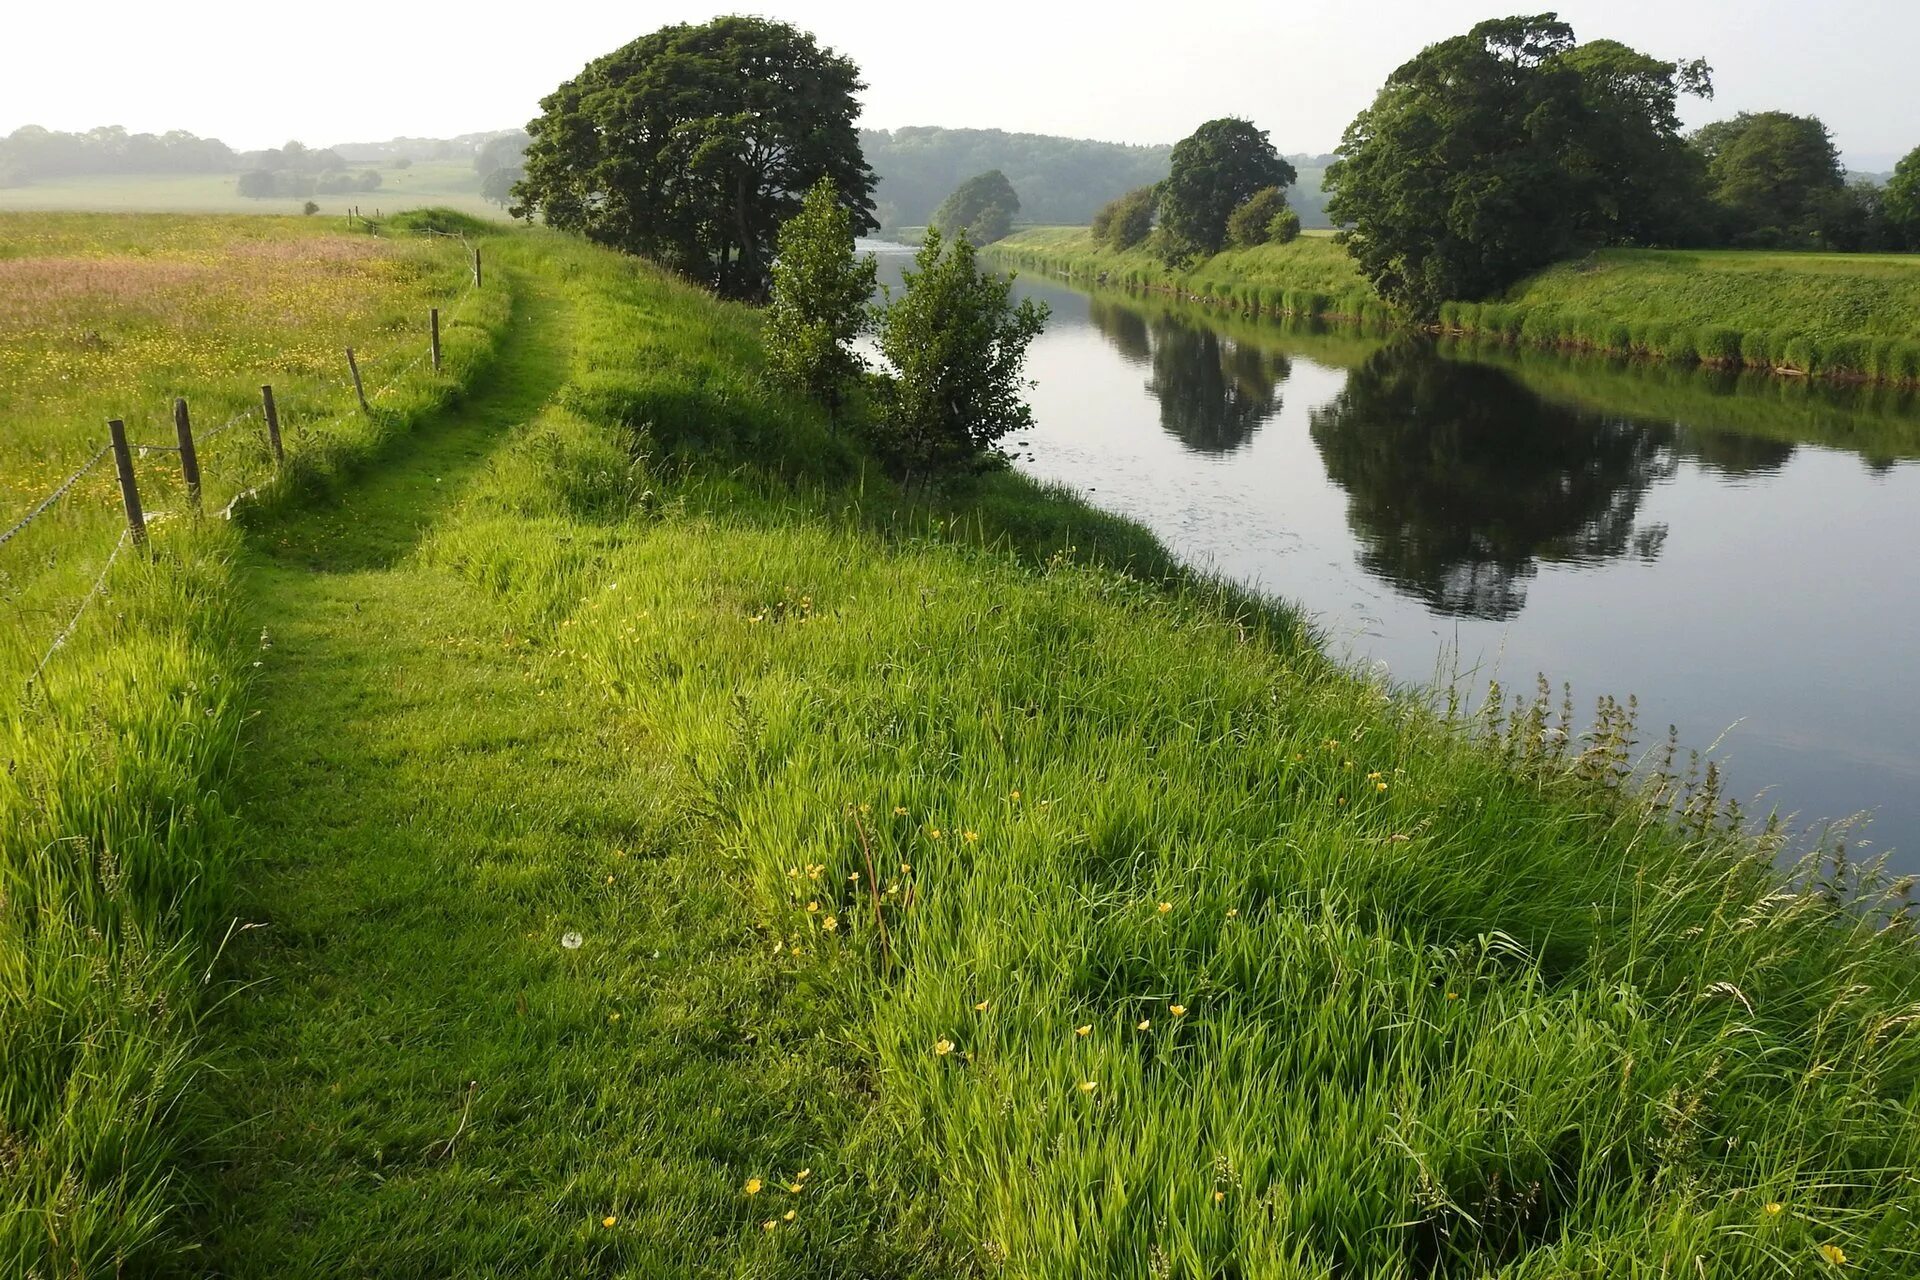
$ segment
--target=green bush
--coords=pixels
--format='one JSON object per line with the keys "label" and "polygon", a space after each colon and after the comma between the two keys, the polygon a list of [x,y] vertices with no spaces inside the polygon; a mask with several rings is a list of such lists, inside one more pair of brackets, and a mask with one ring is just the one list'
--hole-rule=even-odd
{"label": "green bush", "polygon": [[1739,364],[1742,359],[1742,335],[1736,330],[1725,326],[1711,325],[1698,329],[1694,336],[1694,349],[1696,357],[1703,362],[1717,364]]}
{"label": "green bush", "polygon": [[1817,373],[1824,367],[1820,345],[1815,339],[1808,335],[1798,335],[1787,340],[1781,353],[1781,363],[1790,368],[1809,374]]}
{"label": "green bush", "polygon": [[1267,228],[1267,238],[1270,243],[1287,244],[1298,238],[1302,230],[1300,216],[1289,207],[1278,212],[1269,222]]}

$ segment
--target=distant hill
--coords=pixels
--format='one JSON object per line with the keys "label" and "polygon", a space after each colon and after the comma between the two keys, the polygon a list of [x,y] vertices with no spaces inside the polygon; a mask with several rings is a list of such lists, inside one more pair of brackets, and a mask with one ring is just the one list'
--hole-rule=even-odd
{"label": "distant hill", "polygon": [[[878,217],[885,228],[925,225],[941,202],[965,180],[997,168],[1006,175],[1021,200],[1020,221],[1039,224],[1086,224],[1101,205],[1126,191],[1162,180],[1168,174],[1172,145],[1132,145],[1006,131],[919,126],[890,130],[862,130],[860,140],[867,161],[881,179],[875,193]],[[1290,156],[1301,176],[1291,201],[1307,227],[1327,227],[1319,181],[1331,156]]]}

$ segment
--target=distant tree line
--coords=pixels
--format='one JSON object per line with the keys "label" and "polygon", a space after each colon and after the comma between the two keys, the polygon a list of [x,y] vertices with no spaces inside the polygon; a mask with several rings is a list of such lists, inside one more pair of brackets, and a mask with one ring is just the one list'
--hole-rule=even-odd
{"label": "distant tree line", "polygon": [[29,124],[0,139],[0,186],[21,186],[40,179],[111,174],[182,174],[231,172],[239,166],[239,156],[223,142],[176,130],[163,134],[131,133],[120,127],[99,128],[83,133],[57,132]]}
{"label": "distant tree line", "polygon": [[1436,43],[1393,72],[1373,103],[1350,124],[1327,178],[1331,213],[1353,258],[1380,294],[1418,316],[1432,316],[1443,301],[1486,299],[1543,266],[1606,246],[1795,248],[1847,251],[1920,248],[1920,152],[1908,157],[1888,187],[1848,180],[1828,131],[1817,118],[1778,112],[1745,113],[1684,136],[1676,107],[1681,96],[1712,96],[1711,70],[1703,60],[1666,61],[1606,39],[1584,43],[1554,14],[1483,21],[1464,35]]}

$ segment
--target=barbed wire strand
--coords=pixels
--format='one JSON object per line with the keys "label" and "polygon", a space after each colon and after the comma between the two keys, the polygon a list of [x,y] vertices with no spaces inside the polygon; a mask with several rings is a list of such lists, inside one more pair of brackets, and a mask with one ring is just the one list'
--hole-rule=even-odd
{"label": "barbed wire strand", "polygon": [[0,547],[5,545],[39,518],[61,499],[103,459],[111,452],[111,445],[101,447],[86,463],[3,534],[0,534]]}
{"label": "barbed wire strand", "polygon": [[51,659],[71,638],[82,617],[95,600],[103,594],[108,577],[119,556],[130,541],[131,530],[123,530],[94,584],[73,615],[38,662],[26,683],[26,689],[31,692]]}

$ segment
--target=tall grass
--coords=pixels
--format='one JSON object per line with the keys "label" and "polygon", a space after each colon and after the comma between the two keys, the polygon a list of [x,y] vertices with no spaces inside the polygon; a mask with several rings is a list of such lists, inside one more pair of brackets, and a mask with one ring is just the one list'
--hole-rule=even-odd
{"label": "tall grass", "polygon": [[[147,1274],[190,1269],[193,1242],[181,1233],[180,1208],[193,1195],[180,1166],[195,1137],[203,1050],[197,1039],[209,967],[230,926],[226,894],[239,855],[227,790],[244,716],[247,675],[266,637],[245,635],[232,566],[240,534],[224,520],[190,518],[150,462],[141,471],[154,521],[150,554],[125,553],[100,580],[102,592],[30,687],[24,683],[108,559],[119,517],[112,491],[86,485],[0,554],[15,625],[0,652],[7,767],[0,779],[0,1272],[23,1276]],[[103,415],[162,408],[169,393],[217,413],[271,376],[287,389],[289,467],[273,480],[265,460],[227,442],[202,454],[211,507],[250,482],[264,484],[263,503],[282,501],[351,465],[362,464],[484,367],[510,310],[504,289],[459,302],[445,333],[449,373],[437,380],[422,370],[386,383],[371,415],[333,422],[322,415],[349,402],[317,366],[321,349],[354,340],[397,370],[401,328],[427,300],[454,303],[460,271],[420,248],[341,241],[312,225],[238,220],[66,218],[6,218],[4,269],[42,282],[37,300],[13,301],[0,331],[8,377],[0,393],[0,418],[11,425],[0,463],[12,499],[83,454]],[[112,354],[107,364],[60,364],[75,343]]]}
{"label": "tall grass", "polygon": [[[1723,368],[1749,368],[1792,376],[1920,387],[1920,257],[1727,251],[1609,250],[1538,273],[1495,300],[1444,303],[1437,318],[1439,331],[1537,347]],[[1299,316],[1395,323],[1398,317],[1366,285],[1331,238],[1305,236],[1291,244],[1225,252],[1176,272],[1140,248],[1119,255],[1097,247],[1083,228],[1034,228],[989,246],[999,262],[1081,281],[1168,293],[1202,304],[1270,316]]]}
{"label": "tall grass", "polygon": [[[494,474],[472,521],[434,541],[432,556],[501,594],[698,784],[686,812],[746,878],[763,943],[791,973],[796,998],[832,1002],[869,1061],[877,1103],[845,1149],[856,1176],[938,1212],[941,1231],[982,1270],[1025,1275],[1481,1276],[1826,1274],[1911,1275],[1920,1265],[1920,966],[1903,888],[1839,861],[1784,874],[1723,816],[1712,771],[1689,780],[1656,754],[1651,793],[1626,780],[1642,753],[1628,711],[1603,703],[1590,733],[1543,697],[1460,723],[1426,698],[1331,665],[1290,618],[1178,574],[1154,583],[1075,547],[1070,506],[1006,476],[947,493],[942,514],[908,508],[851,448],[763,389],[751,316],[584,249],[568,268],[582,313],[569,413]],[[985,513],[1052,509],[1017,546]],[[763,1227],[771,1244],[825,1228],[804,1214]]]}

